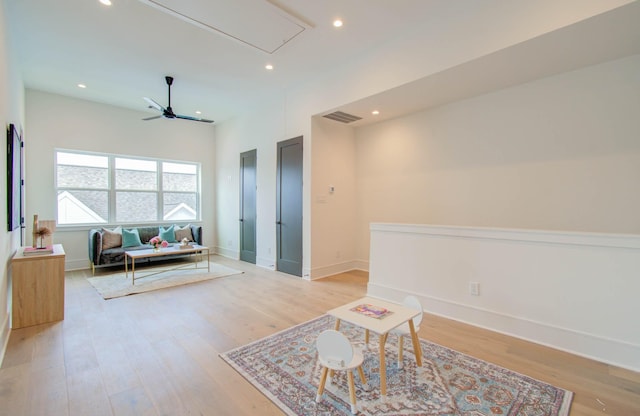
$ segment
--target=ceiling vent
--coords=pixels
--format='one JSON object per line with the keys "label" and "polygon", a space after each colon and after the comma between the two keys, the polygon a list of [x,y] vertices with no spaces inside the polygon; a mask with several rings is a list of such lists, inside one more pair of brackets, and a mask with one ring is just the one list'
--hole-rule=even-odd
{"label": "ceiling vent", "polygon": [[340,122],[345,123],[349,123],[360,120],[363,118],[357,116],[346,113],[339,111],[335,111],[337,112],[330,113],[323,116],[323,117]]}

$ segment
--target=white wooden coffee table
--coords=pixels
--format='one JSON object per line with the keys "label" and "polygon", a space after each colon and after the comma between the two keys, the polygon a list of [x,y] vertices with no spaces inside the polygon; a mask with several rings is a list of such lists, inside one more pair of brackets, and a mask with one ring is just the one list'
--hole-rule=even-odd
{"label": "white wooden coffee table", "polygon": [[[328,311],[327,314],[336,318],[335,330],[339,330],[341,320],[378,334],[379,338],[380,382],[380,391],[382,396],[386,396],[386,369],[385,346],[388,335],[390,331],[406,322],[409,324],[415,355],[417,365],[422,367],[422,361],[421,350],[418,337],[413,324],[413,318],[424,312],[414,309],[408,308],[400,304],[384,301],[376,298],[365,297]],[[368,304],[387,309],[391,314],[380,319],[368,316],[352,310],[355,306]]]}
{"label": "white wooden coffee table", "polygon": [[[131,259],[132,285],[135,285],[135,261],[141,259],[146,259],[154,257],[162,257],[179,255],[192,254],[193,256],[194,262],[188,264],[194,264],[195,268],[198,268],[198,262],[201,261],[205,251],[206,253],[207,267],[207,272],[210,272],[209,253],[209,247],[194,244],[189,246],[189,248],[180,248],[177,245],[159,249],[161,250],[148,249],[125,251],[124,255],[125,269],[125,275],[128,279],[128,259]],[[180,269],[185,267],[185,264],[161,271],[162,272]]]}

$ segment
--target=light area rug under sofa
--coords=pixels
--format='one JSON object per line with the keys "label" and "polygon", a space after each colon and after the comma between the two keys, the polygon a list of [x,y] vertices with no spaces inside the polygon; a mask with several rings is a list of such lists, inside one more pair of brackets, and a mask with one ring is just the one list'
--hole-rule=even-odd
{"label": "light area rug under sofa", "polygon": [[[136,275],[135,286],[132,282],[132,274],[130,269],[128,279],[124,271],[87,278],[90,283],[105,300],[129,295],[157,290],[176,286],[190,284],[243,273],[244,272],[213,262],[209,262],[209,273],[207,267],[206,261],[201,261],[194,267],[194,263],[187,263],[183,265],[170,263],[161,266],[143,267],[136,267]],[[184,268],[177,269],[178,265]]]}

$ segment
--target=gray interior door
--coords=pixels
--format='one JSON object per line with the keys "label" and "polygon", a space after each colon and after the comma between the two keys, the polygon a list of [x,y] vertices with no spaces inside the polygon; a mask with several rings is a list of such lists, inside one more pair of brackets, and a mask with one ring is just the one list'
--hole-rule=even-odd
{"label": "gray interior door", "polygon": [[255,149],[250,151],[245,152],[240,155],[240,256],[240,260],[256,264],[256,191],[257,187],[256,176],[257,151]]}
{"label": "gray interior door", "polygon": [[303,150],[303,137],[295,138],[278,143],[277,152],[277,205],[276,210],[277,270],[293,275],[302,276],[302,222]]}

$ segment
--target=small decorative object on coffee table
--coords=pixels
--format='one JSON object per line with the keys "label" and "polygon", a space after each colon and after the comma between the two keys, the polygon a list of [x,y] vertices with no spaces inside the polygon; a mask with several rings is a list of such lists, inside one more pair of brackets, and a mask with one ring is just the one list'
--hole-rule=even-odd
{"label": "small decorative object on coffee table", "polygon": [[166,248],[169,244],[166,240],[162,240],[159,236],[154,236],[149,242],[149,244],[152,245],[154,250],[159,251],[161,247],[162,248]]}
{"label": "small decorative object on coffee table", "polygon": [[192,247],[189,240],[187,238],[183,238],[178,246],[179,249],[187,249]]}

